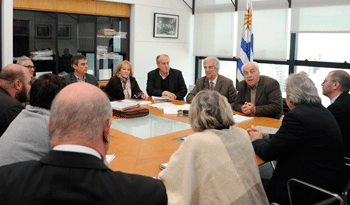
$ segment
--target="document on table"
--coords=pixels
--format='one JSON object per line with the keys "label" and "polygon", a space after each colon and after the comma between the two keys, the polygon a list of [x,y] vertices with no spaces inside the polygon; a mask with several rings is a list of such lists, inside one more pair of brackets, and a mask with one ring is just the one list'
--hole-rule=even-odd
{"label": "document on table", "polygon": [[152,104],[149,106],[155,107],[161,110],[164,110],[165,107],[173,107],[177,108],[177,105],[170,103],[167,102],[163,103]]}
{"label": "document on table", "polygon": [[113,155],[106,155],[106,159],[108,162],[109,163],[115,158],[115,154],[111,154]]}
{"label": "document on table", "polygon": [[122,111],[135,107],[139,107],[140,105],[139,103],[133,102],[111,102],[111,107],[116,110],[122,110]]}
{"label": "document on table", "polygon": [[156,102],[162,102],[171,101],[171,99],[169,98],[164,98],[160,97],[152,96],[152,99]]}
{"label": "document on table", "polygon": [[278,130],[280,128],[275,128],[263,126],[255,126],[256,129],[261,128],[263,134],[264,133],[271,134],[275,134]]}
{"label": "document on table", "polygon": [[177,107],[169,106],[165,106],[164,109],[164,114],[177,114],[178,112],[178,108]]}
{"label": "document on table", "polygon": [[233,114],[233,116],[235,123],[238,123],[236,124],[244,122],[251,120],[255,119],[253,118],[255,117],[248,117],[235,114],[234,116]]}
{"label": "document on table", "polygon": [[135,99],[125,99],[121,101],[125,102],[129,102],[138,103],[141,105],[147,104],[151,104],[152,102],[147,100]]}

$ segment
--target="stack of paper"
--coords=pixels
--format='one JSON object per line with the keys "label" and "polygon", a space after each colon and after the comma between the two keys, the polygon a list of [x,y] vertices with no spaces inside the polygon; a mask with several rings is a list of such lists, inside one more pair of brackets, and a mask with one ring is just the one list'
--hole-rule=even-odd
{"label": "stack of paper", "polygon": [[130,102],[139,103],[141,105],[147,104],[151,104],[152,102],[147,100],[137,99],[125,99],[121,101],[126,102]]}
{"label": "stack of paper", "polygon": [[152,99],[156,102],[164,102],[171,101],[171,99],[169,98],[164,98],[160,97],[152,96]]}
{"label": "stack of paper", "polygon": [[139,103],[131,102],[111,102],[111,105],[113,109],[118,110],[122,110],[122,111],[135,107],[139,107],[140,105]]}

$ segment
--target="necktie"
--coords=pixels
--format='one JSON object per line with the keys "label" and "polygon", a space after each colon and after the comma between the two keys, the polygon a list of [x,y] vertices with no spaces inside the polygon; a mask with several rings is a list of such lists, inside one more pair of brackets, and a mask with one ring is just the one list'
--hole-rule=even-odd
{"label": "necktie", "polygon": [[214,90],[214,83],[212,82],[210,82],[210,90]]}

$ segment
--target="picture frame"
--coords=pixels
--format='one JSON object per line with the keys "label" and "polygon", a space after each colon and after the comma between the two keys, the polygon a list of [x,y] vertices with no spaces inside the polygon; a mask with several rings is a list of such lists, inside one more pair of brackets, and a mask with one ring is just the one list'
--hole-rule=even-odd
{"label": "picture frame", "polygon": [[71,39],[71,26],[69,25],[58,25],[58,31],[57,33],[58,39]]}
{"label": "picture frame", "polygon": [[35,26],[35,38],[42,39],[50,39],[52,35],[51,36],[52,32],[52,28],[51,25],[46,25],[38,24],[36,25]]}
{"label": "picture frame", "polygon": [[153,37],[158,38],[178,38],[179,30],[179,15],[167,14],[158,13],[154,13],[154,22]]}

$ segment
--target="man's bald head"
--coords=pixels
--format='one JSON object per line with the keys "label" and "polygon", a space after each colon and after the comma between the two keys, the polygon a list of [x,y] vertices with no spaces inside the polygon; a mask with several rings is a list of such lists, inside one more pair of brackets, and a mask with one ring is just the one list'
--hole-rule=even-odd
{"label": "man's bald head", "polygon": [[95,86],[88,83],[73,83],[61,90],[52,103],[51,107],[50,124],[49,130],[51,139],[57,142],[63,142],[67,139],[79,138],[85,141],[91,141],[100,136],[106,123],[112,117],[112,110],[109,99],[104,92]]}
{"label": "man's bald head", "polygon": [[17,99],[20,103],[27,101],[27,95],[30,89],[30,83],[31,77],[29,71],[24,67],[20,65],[16,64],[12,64],[8,65],[4,68],[3,69],[0,74],[0,87],[1,87],[7,91],[13,98]]}

